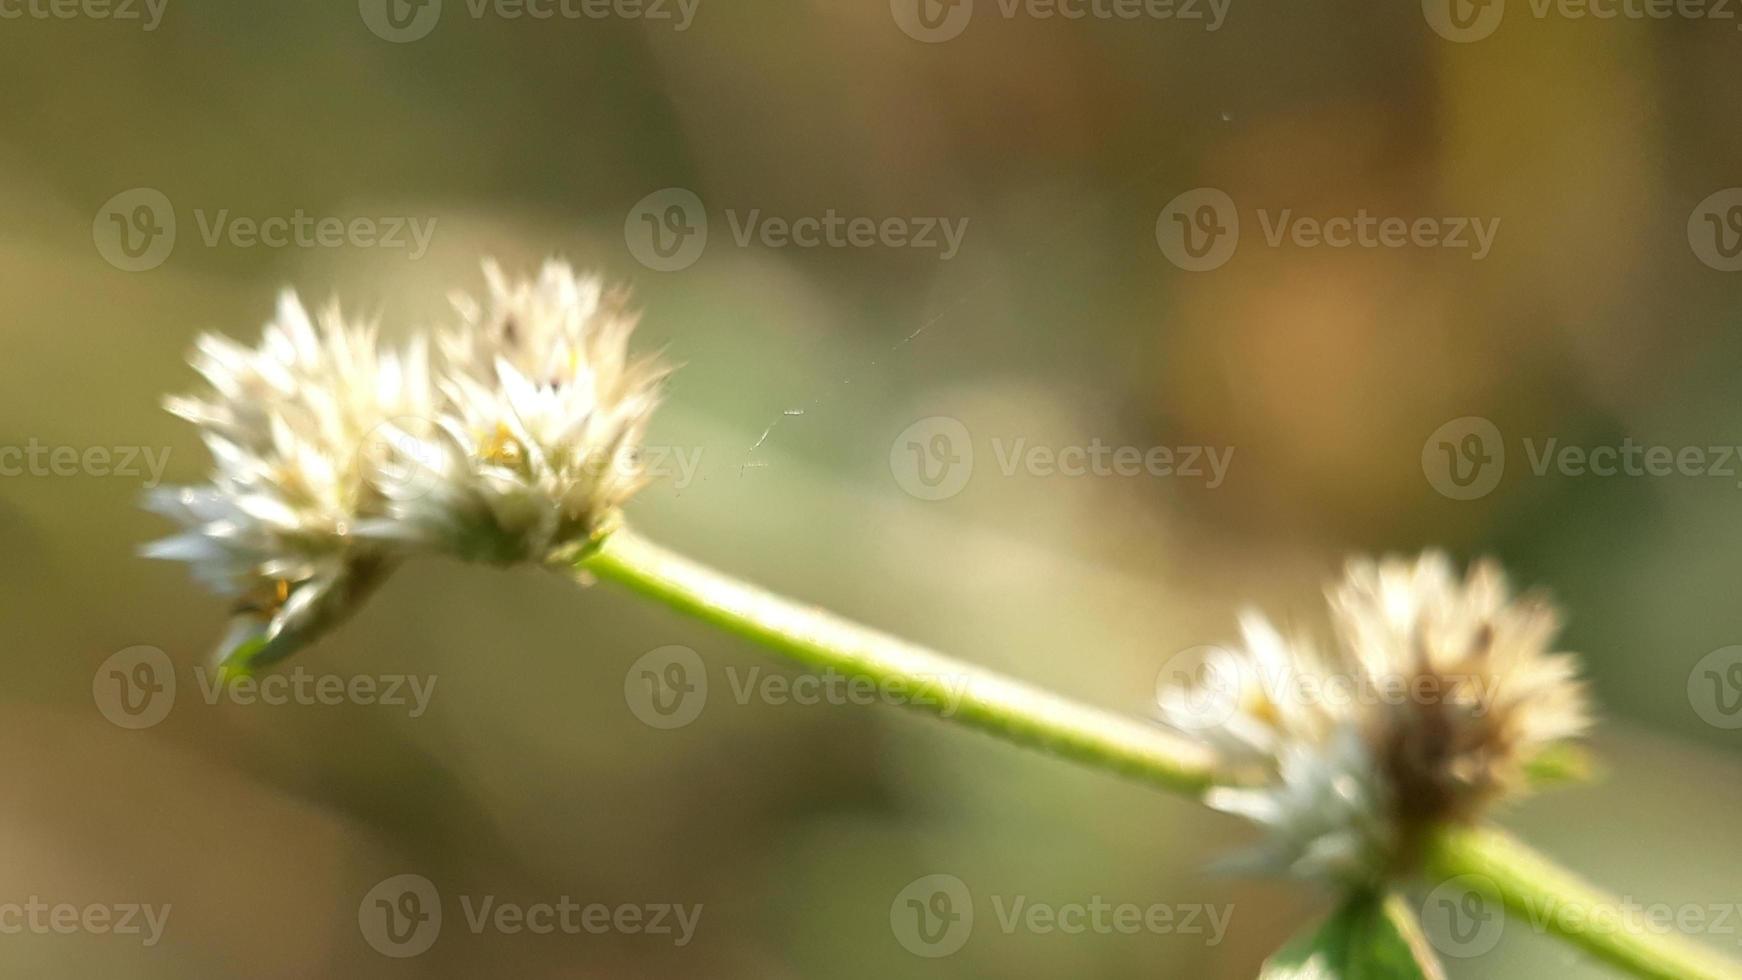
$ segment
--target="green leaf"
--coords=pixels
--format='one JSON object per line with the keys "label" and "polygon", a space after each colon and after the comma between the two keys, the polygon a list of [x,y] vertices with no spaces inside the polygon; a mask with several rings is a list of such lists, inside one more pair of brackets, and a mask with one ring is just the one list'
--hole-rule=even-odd
{"label": "green leaf", "polygon": [[1315,931],[1299,936],[1264,964],[1259,980],[1444,980],[1443,972],[1429,948],[1411,909],[1396,895],[1365,893],[1351,897]]}

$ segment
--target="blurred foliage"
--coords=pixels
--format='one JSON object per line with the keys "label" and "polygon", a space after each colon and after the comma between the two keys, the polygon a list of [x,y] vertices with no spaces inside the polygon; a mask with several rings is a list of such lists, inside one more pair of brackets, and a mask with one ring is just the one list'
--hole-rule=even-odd
{"label": "blurred foliage", "polygon": [[[684,363],[651,441],[704,452],[696,482],[648,490],[629,515],[649,535],[768,585],[1081,698],[1143,714],[1169,653],[1234,637],[1234,612],[1251,602],[1322,633],[1315,592],[1347,553],[1443,546],[1462,556],[1490,553],[1561,601],[1604,713],[1604,784],[1545,794],[1509,820],[1552,855],[1639,900],[1734,901],[1742,864],[1732,833],[1742,771],[1735,731],[1710,727],[1689,707],[1688,670],[1711,649],[1742,642],[1742,500],[1736,479],[1533,477],[1517,442],[1737,444],[1738,280],[1698,263],[1683,231],[1692,206],[1736,178],[1737,35],[1711,22],[1569,21],[1514,12],[1491,39],[1453,46],[1428,30],[1416,5],[1236,3],[1219,32],[1177,23],[1001,19],[987,3],[959,39],[922,45],[895,29],[887,3],[704,3],[687,32],[645,22],[470,19],[457,1],[428,38],[392,45],[368,32],[355,6],[172,0],[154,32],[118,21],[0,19],[0,445],[169,446],[171,481],[199,479],[204,450],[157,402],[194,384],[182,356],[201,329],[251,339],[282,284],[381,317],[390,336],[442,315],[447,289],[477,286],[480,254],[523,267],[558,252],[633,286],[646,313],[641,339]],[[132,557],[163,526],[136,510],[137,478],[0,479],[0,723],[17,752],[0,816],[0,898],[173,903],[166,940],[148,951],[118,936],[21,935],[0,945],[0,970],[28,976],[1249,977],[1286,938],[1329,910],[1305,886],[1211,877],[1203,866],[1251,832],[1200,808],[884,708],[740,704],[719,695],[690,727],[652,730],[625,709],[624,673],[638,655],[666,643],[695,647],[714,673],[787,667],[627,596],[538,573],[416,564],[301,666],[316,673],[435,674],[431,709],[203,704],[190,681],[224,615],[179,569]],[[357,899],[379,879],[410,870],[458,893],[532,901],[703,902],[698,939],[681,950],[647,936],[469,935],[456,908],[434,953],[387,961],[358,935]],[[1155,246],[1156,215],[1177,193],[1215,185],[1250,209],[1499,218],[1495,251],[1482,261],[1435,250],[1272,247],[1249,225],[1233,262],[1211,273],[1182,273]],[[890,900],[909,880],[946,871],[983,896],[1235,905],[1229,936],[1004,934],[983,897],[973,941],[948,959],[915,958],[891,935]],[[1228,482],[1003,476],[990,439],[1235,448]],[[962,251],[737,247],[721,213],[968,217]],[[193,214],[411,216],[438,221],[427,257],[381,248],[251,249],[203,243]],[[92,707],[92,674],[109,654],[136,643],[162,647],[183,670],[184,693],[167,722],[138,733],[113,727]],[[702,260],[673,274],[643,269],[624,244],[624,216],[645,194],[673,185],[696,191],[717,222]],[[1493,420],[1515,454],[1497,491],[1475,502],[1447,500],[1423,478],[1421,446],[1439,424],[1469,414]],[[917,418],[960,418],[982,454],[967,489],[945,502],[915,500],[891,478],[890,442]],[[93,247],[93,218],[115,193],[145,185],[176,202],[180,237],[167,263],[146,273],[116,270]],[[1495,957],[1451,964],[1454,976],[1600,975],[1550,942],[1514,928]]]}

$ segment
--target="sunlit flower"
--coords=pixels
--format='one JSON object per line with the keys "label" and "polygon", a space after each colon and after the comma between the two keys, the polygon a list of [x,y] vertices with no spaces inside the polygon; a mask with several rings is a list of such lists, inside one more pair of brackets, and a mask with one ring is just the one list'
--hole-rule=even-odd
{"label": "sunlit flower", "polygon": [[391,421],[430,417],[432,402],[424,344],[414,343],[404,354],[378,353],[374,327],[346,322],[335,305],[322,310],[315,323],[294,294],[286,291],[259,347],[250,350],[216,334],[201,336],[191,362],[211,386],[199,395],[167,399],[167,409],[197,425],[214,461],[209,481],[199,486],[165,487],[148,496],[147,506],[181,522],[187,530],[146,547],[146,555],[188,561],[202,583],[236,602],[231,629],[218,650],[219,659],[251,664],[273,661],[316,639],[353,608],[393,562],[386,550],[358,533],[361,524],[386,510],[377,482],[380,431]]}
{"label": "sunlit flower", "polygon": [[434,437],[409,446],[405,477],[389,487],[393,520],[382,525],[386,532],[418,545],[478,560],[505,562],[546,560],[589,540],[647,479],[637,453],[667,370],[654,356],[632,357],[627,347],[636,319],[625,310],[625,296],[607,290],[598,278],[578,275],[567,264],[551,260],[534,280],[509,280],[493,262],[484,265],[489,294],[481,300],[459,293],[453,298],[459,325],[440,336],[442,407]]}
{"label": "sunlit flower", "polygon": [[1251,818],[1268,828],[1268,839],[1244,863],[1257,868],[1349,882],[1370,882],[1409,865],[1427,832],[1443,822],[1473,820],[1497,800],[1525,789],[1525,766],[1550,745],[1580,735],[1590,718],[1573,657],[1549,652],[1559,628],[1558,615],[1545,601],[1511,598],[1498,567],[1480,562],[1460,581],[1445,556],[1430,552],[1418,560],[1352,561],[1343,580],[1327,594],[1337,641],[1326,655],[1304,640],[1285,638],[1257,614],[1243,618],[1244,646],[1212,659],[1200,684],[1163,693],[1162,717],[1216,748],[1234,785],[1211,792],[1210,805]]}
{"label": "sunlit flower", "polygon": [[627,345],[635,320],[624,312],[623,299],[559,262],[549,262],[535,281],[512,281],[486,263],[489,296],[482,302],[458,296],[459,323],[439,338],[440,355],[433,369],[422,337],[401,352],[379,351],[374,327],[347,323],[333,306],[313,321],[293,294],[285,292],[258,348],[249,349],[217,335],[202,336],[192,360],[211,390],[166,402],[170,411],[199,425],[214,462],[208,483],[165,489],[150,496],[146,505],[181,522],[187,530],[144,549],[149,556],[188,561],[199,580],[235,602],[235,617],[218,659],[241,668],[274,661],[313,641],[354,609],[399,559],[414,553],[439,553],[492,562],[548,561],[595,538],[646,478],[635,457],[665,370],[654,358],[631,358]]}

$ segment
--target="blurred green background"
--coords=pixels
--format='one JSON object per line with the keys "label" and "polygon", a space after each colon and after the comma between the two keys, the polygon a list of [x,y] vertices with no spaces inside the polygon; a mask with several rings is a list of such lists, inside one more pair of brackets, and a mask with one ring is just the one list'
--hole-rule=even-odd
{"label": "blurred green background", "polygon": [[[1158,674],[1178,650],[1232,639],[1242,606],[1322,634],[1321,587],[1348,554],[1445,547],[1462,559],[1488,553],[1562,602],[1601,708],[1606,782],[1533,798],[1505,821],[1550,854],[1636,900],[1718,905],[1740,901],[1741,716],[1701,695],[1701,658],[1742,640],[1742,475],[1535,475],[1524,444],[1718,446],[1741,442],[1742,281],[1690,229],[1708,196],[1742,181],[1736,21],[1569,18],[1515,1],[1489,35],[1448,41],[1417,4],[1233,2],[1219,28],[1179,18],[1044,18],[981,0],[958,35],[924,42],[903,29],[903,1],[699,3],[687,28],[638,16],[515,18],[453,0],[385,22],[370,3],[247,4],[169,0],[157,22],[38,15],[11,0],[0,35],[0,445],[168,449],[168,482],[200,480],[205,450],[158,402],[196,383],[182,357],[204,329],[253,342],[281,285],[380,318],[392,338],[443,316],[448,289],[481,289],[481,255],[525,272],[555,253],[634,288],[645,317],[638,341],[683,363],[649,441],[701,455],[694,479],[656,484],[628,512],[648,536],[764,584],[1094,703],[1147,715]],[[728,681],[786,666],[615,589],[430,561],[405,568],[347,628],[287,666],[322,675],[434,675],[427,712],[376,704],[207,704],[194,680],[226,613],[179,568],[133,556],[166,526],[135,508],[144,478],[85,473],[0,477],[0,731],[13,749],[0,809],[0,902],[170,903],[164,939],[21,933],[0,941],[4,972],[39,977],[1244,977],[1328,901],[1306,885],[1212,876],[1204,866],[1254,837],[1239,820],[888,707],[737,703]],[[470,933],[457,896],[528,902],[702,903],[696,938]],[[1233,447],[1226,480],[1004,474],[997,451],[1019,438],[1038,446]],[[994,902],[1232,905],[1227,936],[1066,934],[1000,929]],[[1294,216],[1472,217],[1499,223],[1492,249],[1271,245],[1263,226],[1287,208]],[[747,216],[820,216],[967,220],[957,253],[894,244],[812,249],[735,240]],[[433,221],[428,253],[370,245],[249,247],[201,233],[216,219],[289,217]],[[358,903],[378,881],[404,872],[427,876],[443,893],[446,925],[429,953],[391,960],[364,941]],[[692,724],[664,731],[638,721],[624,690],[637,657],[673,643],[701,654],[713,693]],[[953,956],[921,958],[898,941],[890,906],[909,881],[954,874],[974,893],[976,928]],[[180,689],[167,719],[141,731],[111,725],[93,701],[104,659],[136,644],[165,650]],[[1184,271],[1157,244],[1170,200],[1208,186],[1239,203],[1238,249],[1219,269]],[[1494,423],[1508,456],[1492,493],[1452,500],[1429,479],[1437,429],[1471,415]],[[632,248],[649,194],[688,189],[707,210],[706,250],[681,270],[649,268]],[[922,500],[900,464],[909,427],[937,416],[961,422],[976,457],[959,494]],[[1455,977],[1601,976],[1604,972],[1511,922],[1493,953],[1449,962]],[[174,211],[174,247],[140,272],[110,258],[138,187],[156,190]],[[1704,940],[1737,951],[1742,920]]]}

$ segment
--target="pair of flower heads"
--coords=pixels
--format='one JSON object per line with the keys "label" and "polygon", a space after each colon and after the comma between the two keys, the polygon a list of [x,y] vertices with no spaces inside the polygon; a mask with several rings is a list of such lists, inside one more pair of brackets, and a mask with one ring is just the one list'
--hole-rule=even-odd
{"label": "pair of flower heads", "polygon": [[270,663],[314,642],[344,618],[405,557],[429,552],[500,564],[554,560],[592,541],[645,479],[635,453],[668,371],[656,356],[631,356],[628,342],[635,323],[622,294],[553,260],[534,279],[512,279],[493,263],[485,263],[486,295],[453,295],[453,323],[392,350],[381,345],[376,324],[348,320],[334,302],[312,315],[291,291],[284,292],[258,346],[249,348],[217,334],[202,335],[191,358],[208,390],[166,400],[167,410],[197,425],[214,463],[208,482],[161,489],[147,498],[146,506],[182,523],[184,532],[146,547],[147,556],[188,561],[203,584],[236,603],[232,624],[216,655],[221,665],[240,670]]}
{"label": "pair of flower heads", "polygon": [[[629,352],[634,322],[624,294],[552,260],[531,278],[513,277],[486,261],[484,295],[455,294],[451,323],[394,349],[383,348],[375,325],[346,319],[335,303],[313,315],[287,290],[254,348],[211,334],[201,336],[191,361],[208,386],[196,395],[168,399],[168,410],[198,426],[214,462],[207,482],[155,491],[146,505],[184,525],[181,533],[147,546],[146,555],[188,561],[198,579],[234,604],[232,623],[216,654],[222,666],[246,672],[312,644],[352,612],[401,559],[431,553],[496,564],[564,561],[609,533],[621,505],[646,482],[636,452],[669,370],[659,357]],[[1354,561],[1329,596],[1336,641],[1327,648],[1283,635],[1256,614],[1242,620],[1243,644],[1213,668],[1234,699],[1207,721],[1197,691],[1178,689],[1161,698],[1162,720],[1213,747],[1225,777],[1206,802],[1268,827],[1267,842],[1251,857],[1258,868],[1356,884],[1382,880],[1413,860],[1433,826],[1473,818],[1525,785],[1527,765],[1550,747],[1584,732],[1590,715],[1572,656],[1550,652],[1560,624],[1547,602],[1512,597],[1498,568],[1484,562],[1460,577],[1442,554],[1413,560]],[[1401,699],[1292,697],[1278,678],[1346,677],[1377,686],[1396,679],[1426,695]]]}

